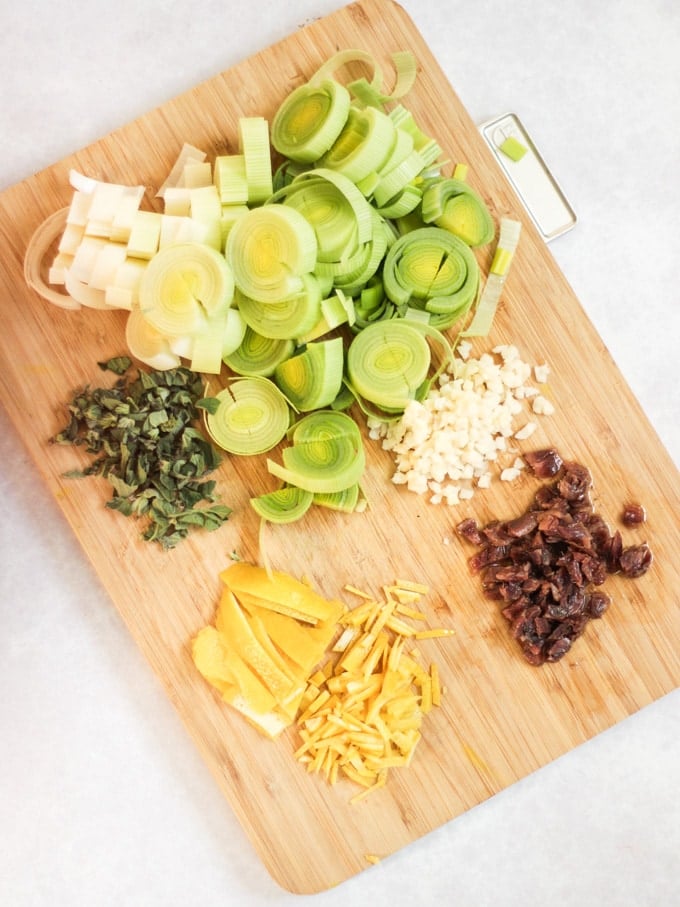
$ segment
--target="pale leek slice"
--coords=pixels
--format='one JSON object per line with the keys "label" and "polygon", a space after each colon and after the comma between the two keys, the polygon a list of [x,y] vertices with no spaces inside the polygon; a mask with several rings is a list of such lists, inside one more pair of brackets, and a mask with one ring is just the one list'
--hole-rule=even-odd
{"label": "pale leek slice", "polygon": [[330,148],[344,126],[350,106],[350,95],[346,88],[334,79],[320,79],[316,84],[306,83],[291,92],[279,107],[271,123],[271,143],[278,152],[291,160],[305,163],[316,162]]}
{"label": "pale leek slice", "polygon": [[350,68],[359,64],[364,68],[368,67],[369,77],[363,76],[347,82],[348,89],[363,103],[369,105],[380,106],[387,102],[396,100],[407,94],[413,86],[417,75],[417,61],[412,51],[396,51],[390,57],[396,74],[392,89],[388,92],[382,68],[374,54],[357,48],[349,48],[335,52],[320,66],[310,80],[310,85],[329,79],[338,80],[338,71],[343,68]]}
{"label": "pale leek slice", "polygon": [[342,337],[335,337],[331,339],[309,343],[304,350],[289,358],[278,365],[273,376],[276,384],[298,412],[305,412],[330,406],[341,391],[344,365],[344,349]]}
{"label": "pale leek slice", "polygon": [[172,336],[197,333],[205,328],[209,319],[225,311],[233,303],[234,281],[232,271],[221,253],[209,246],[198,243],[181,243],[168,246],[158,251],[149,262],[142,276],[139,287],[139,303],[141,311],[153,326],[162,333]]}
{"label": "pale leek slice", "polygon": [[193,336],[191,348],[191,361],[190,366],[193,371],[208,374],[220,374],[221,368],[224,356],[234,351],[241,344],[247,326],[240,312],[236,309],[231,308],[210,318],[204,330]]}
{"label": "pale leek slice", "polygon": [[30,239],[24,257],[24,278],[28,286],[32,288],[37,294],[47,301],[61,308],[68,309],[80,309],[80,304],[69,295],[58,291],[48,285],[42,275],[42,268],[47,253],[63,233],[70,208],[65,207],[56,211],[39,224]]}
{"label": "pale leek slice", "polygon": [[135,306],[130,311],[127,317],[125,331],[126,343],[128,350],[132,356],[152,368],[161,371],[179,367],[181,363],[180,357],[172,351],[170,338],[155,329],[142,314],[139,308]]}
{"label": "pale leek slice", "polygon": [[290,424],[291,410],[285,398],[276,385],[267,378],[257,377],[242,377],[231,380],[228,386],[215,395],[220,404],[216,411],[206,413],[206,430],[215,444],[230,453],[243,456],[264,453],[276,446],[285,436]]}
{"label": "pale leek slice", "polygon": [[273,179],[269,135],[269,123],[263,116],[240,117],[238,126],[239,138],[239,146],[244,158],[245,173],[248,191],[248,203],[252,205],[265,201],[273,192]]}
{"label": "pale leek slice", "polygon": [[251,209],[237,220],[228,234],[226,246],[226,258],[232,268],[236,285],[245,295],[262,302],[277,302],[302,290],[302,276],[313,271],[317,255],[317,242],[313,227],[300,212],[288,206],[279,204],[270,204],[262,207]]}

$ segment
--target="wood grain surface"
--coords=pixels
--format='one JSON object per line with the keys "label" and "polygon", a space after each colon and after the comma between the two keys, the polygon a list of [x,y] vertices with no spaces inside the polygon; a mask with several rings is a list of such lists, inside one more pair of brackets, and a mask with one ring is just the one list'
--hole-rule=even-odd
{"label": "wood grain surface", "polygon": [[[282,41],[4,192],[0,198],[1,399],[45,482],[47,492],[54,495],[130,631],[159,678],[251,842],[278,884],[296,893],[310,893],[331,887],[368,866],[366,854],[386,857],[679,686],[680,682],[679,535],[680,476],[542,239],[529,220],[460,101],[406,13],[390,0],[361,0],[303,28]],[[215,534],[197,534],[167,554],[139,539],[137,526],[104,506],[110,492],[103,479],[66,480],[62,473],[85,461],[77,450],[47,444],[64,422],[65,406],[75,388],[104,381],[96,362],[124,352],[123,312],[61,311],[38,298],[22,281],[23,256],[30,236],[44,218],[70,201],[69,167],[102,179],[148,186],[148,207],[185,140],[213,154],[235,151],[239,115],[272,115],[281,99],[337,49],[352,47],[372,51],[389,73],[389,54],[407,48],[415,51],[420,67],[417,84],[406,102],[424,129],[437,138],[450,160],[468,162],[471,183],[484,194],[496,218],[506,213],[523,221],[523,235],[491,338],[475,350],[512,341],[526,360],[551,366],[548,394],[556,409],[523,448],[551,445],[592,469],[596,509],[614,526],[626,501],[641,501],[649,516],[644,526],[622,530],[626,543],[647,540],[655,553],[652,569],[637,582],[613,576],[606,584],[614,602],[602,621],[593,621],[567,657],[556,664],[534,669],[523,660],[494,603],[484,600],[465,563],[471,551],[455,538],[454,526],[467,515],[481,520],[518,514],[531,499],[537,484],[526,475],[512,485],[496,482],[463,507],[438,507],[390,482],[391,456],[374,443],[367,443],[366,491],[372,505],[366,514],[346,516],[315,509],[297,524],[267,531],[268,556],[275,567],[309,579],[319,591],[335,598],[349,582],[375,592],[398,576],[428,583],[432,589],[424,604],[431,622],[456,629],[453,638],[422,642],[423,654],[437,661],[446,690],[442,707],[428,715],[412,767],[392,774],[387,786],[357,805],[348,802],[355,789],[346,782],[332,786],[310,774],[292,757],[298,741],[294,729],[270,743],[221,702],[197,673],[190,658],[190,639],[213,616],[219,590],[218,576],[235,550],[242,559],[258,561],[258,521],[247,498],[272,487],[262,458],[226,458],[217,476],[222,500],[235,509],[229,523]],[[478,253],[482,268],[488,267],[491,249]]]}

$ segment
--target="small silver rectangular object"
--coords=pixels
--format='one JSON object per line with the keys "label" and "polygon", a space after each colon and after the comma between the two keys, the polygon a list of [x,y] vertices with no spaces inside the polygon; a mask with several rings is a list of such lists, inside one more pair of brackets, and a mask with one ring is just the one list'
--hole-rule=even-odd
{"label": "small silver rectangular object", "polygon": [[[479,126],[480,131],[546,242],[550,241],[571,229],[576,223],[576,215],[520,120],[514,113],[507,113]],[[502,150],[501,146],[508,138],[519,144],[524,150],[519,160],[515,160]]]}

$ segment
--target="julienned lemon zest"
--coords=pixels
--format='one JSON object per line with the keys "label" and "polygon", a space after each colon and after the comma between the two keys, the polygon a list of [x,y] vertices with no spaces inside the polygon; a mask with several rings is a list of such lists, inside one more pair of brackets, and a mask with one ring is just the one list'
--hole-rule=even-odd
{"label": "julienned lemon zest", "polygon": [[341,634],[331,650],[337,655],[311,677],[300,703],[301,711],[297,720],[301,743],[294,756],[307,766],[308,772],[322,775],[333,785],[343,776],[363,788],[349,802],[357,803],[386,784],[390,769],[409,765],[421,736],[422,717],[441,704],[442,693],[437,665],[423,666],[415,649],[406,652],[407,640],[451,635],[453,631],[443,628],[417,631],[401,617],[422,621],[425,613],[401,605],[398,595],[405,591],[419,598],[428,593],[428,586],[401,581],[382,588],[384,598],[378,599],[354,586],[344,587],[363,601],[340,617]]}

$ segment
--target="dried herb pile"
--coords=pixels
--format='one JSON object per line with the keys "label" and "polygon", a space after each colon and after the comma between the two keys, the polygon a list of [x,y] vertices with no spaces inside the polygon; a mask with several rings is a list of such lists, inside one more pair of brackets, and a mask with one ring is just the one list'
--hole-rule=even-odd
{"label": "dried herb pile", "polygon": [[128,357],[117,357],[99,364],[100,368],[114,372],[119,378],[112,387],[86,388],[75,395],[68,407],[69,423],[52,439],[53,443],[84,446],[95,459],[87,468],[66,473],[67,477],[101,476],[107,479],[114,492],[106,506],[128,516],[143,518],[146,524],[142,538],[159,543],[164,549],[174,548],[193,529],[215,530],[228,519],[232,509],[216,502],[215,481],[205,477],[220,464],[220,455],[195,426],[201,410],[210,408],[210,399],[204,399],[200,375],[182,367],[161,371],[138,371],[135,378],[128,374],[132,364]]}

